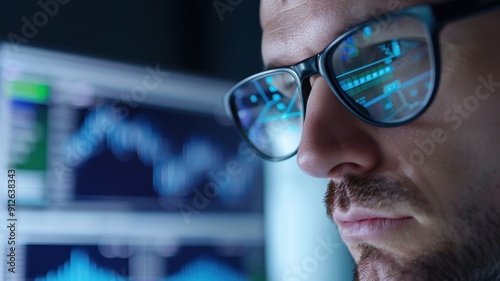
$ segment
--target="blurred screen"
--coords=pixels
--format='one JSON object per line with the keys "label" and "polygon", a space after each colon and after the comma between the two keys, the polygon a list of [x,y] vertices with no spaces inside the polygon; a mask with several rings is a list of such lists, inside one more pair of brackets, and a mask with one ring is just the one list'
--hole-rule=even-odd
{"label": "blurred screen", "polygon": [[[157,65],[135,66],[33,48],[22,48],[13,52],[6,43],[0,50],[1,81],[0,104],[0,132],[4,136],[1,140],[0,164],[5,182],[8,168],[16,171],[16,199],[15,276],[4,270],[7,280],[64,280],[72,280],[80,274],[87,274],[87,280],[265,280],[262,188],[263,180],[262,163],[242,141],[225,117],[220,106],[223,93],[232,85],[227,82],[198,76],[166,71]],[[11,245],[7,245],[2,254],[9,255]]]}

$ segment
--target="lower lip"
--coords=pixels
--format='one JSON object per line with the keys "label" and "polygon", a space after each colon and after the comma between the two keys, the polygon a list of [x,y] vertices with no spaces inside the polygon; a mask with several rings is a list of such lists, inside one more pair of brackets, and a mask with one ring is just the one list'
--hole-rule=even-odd
{"label": "lower lip", "polygon": [[344,241],[348,242],[372,240],[376,240],[381,239],[391,233],[399,230],[408,224],[413,218],[408,217],[408,218],[391,219],[383,218],[370,219],[358,221],[348,222],[343,222],[340,224],[341,228],[341,235]]}

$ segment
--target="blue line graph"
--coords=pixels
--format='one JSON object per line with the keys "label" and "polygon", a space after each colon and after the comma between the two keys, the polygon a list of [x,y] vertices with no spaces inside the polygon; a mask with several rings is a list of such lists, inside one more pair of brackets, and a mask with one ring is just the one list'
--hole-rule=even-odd
{"label": "blue line graph", "polygon": [[207,257],[203,257],[196,260],[192,262],[185,267],[178,273],[170,277],[164,279],[161,281],[196,281],[200,280],[207,281],[248,281],[248,279],[240,273],[218,261]]}
{"label": "blue line graph", "polygon": [[[120,161],[125,162],[135,153],[142,164],[153,168],[153,176],[152,183],[155,190],[161,196],[186,196],[191,191],[192,183],[201,181],[209,175],[225,169],[228,160],[224,159],[221,152],[225,149],[222,145],[214,142],[211,137],[194,133],[184,141],[180,150],[174,148],[173,140],[176,136],[162,131],[154,125],[145,117],[141,115],[126,119],[121,118],[108,107],[101,107],[87,114],[80,128],[63,143],[63,160],[71,166],[75,168],[107,149]],[[253,178],[253,164],[243,159],[243,156],[235,152],[232,158],[240,163],[242,168],[237,180],[232,180],[230,188],[220,188],[219,199],[224,202],[238,202],[248,193],[249,183]]]}
{"label": "blue line graph", "polygon": [[95,281],[128,281],[128,279],[122,277],[110,270],[98,267],[96,264],[91,261],[87,254],[80,250],[75,249],[71,253],[70,260],[56,270],[52,271],[49,271],[45,277],[36,278],[35,281],[65,281],[69,280],[74,281],[86,281],[90,280]]}
{"label": "blue line graph", "polygon": [[[129,281],[133,280],[121,276],[111,270],[100,267],[90,260],[89,256],[82,250],[75,249],[71,251],[70,259],[58,268],[47,272],[46,276],[35,278],[35,281],[90,281]],[[208,281],[248,281],[247,277],[225,264],[213,258],[205,257],[201,257],[191,262],[183,268],[177,273],[169,277],[163,279],[160,281],[195,281],[199,280]]]}

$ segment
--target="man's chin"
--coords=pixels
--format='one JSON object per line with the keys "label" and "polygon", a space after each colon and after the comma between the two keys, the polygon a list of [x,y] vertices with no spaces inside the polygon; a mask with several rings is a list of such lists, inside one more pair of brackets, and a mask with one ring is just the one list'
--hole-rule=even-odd
{"label": "man's chin", "polygon": [[[391,281],[410,280],[414,281],[427,280],[435,280],[428,277],[431,275],[424,272],[426,266],[419,264],[420,258],[410,259],[385,252],[384,251],[370,245],[360,245],[361,249],[359,253],[359,259],[357,259],[354,276],[354,280],[358,281]],[[442,281],[447,279],[438,279]]]}
{"label": "man's chin", "polygon": [[422,251],[422,254],[411,257],[403,256],[388,252],[369,244],[359,244],[357,253],[354,255],[356,262],[355,271],[353,275],[355,281],[391,281],[410,280],[414,281],[470,280],[500,280],[500,260],[489,259],[490,262],[486,262],[472,250],[471,245],[451,248],[447,247],[432,251]]}
{"label": "man's chin", "polygon": [[356,246],[356,250],[352,252],[356,262],[355,275],[355,280],[365,281],[370,280],[402,280],[398,278],[392,278],[396,275],[400,275],[398,272],[403,265],[402,263],[402,259],[396,257],[372,245],[363,243]]}

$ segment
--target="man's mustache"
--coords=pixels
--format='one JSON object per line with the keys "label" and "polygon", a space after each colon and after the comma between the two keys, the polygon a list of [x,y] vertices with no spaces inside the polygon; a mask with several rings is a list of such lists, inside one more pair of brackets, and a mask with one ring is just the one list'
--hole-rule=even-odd
{"label": "man's mustache", "polygon": [[420,191],[413,185],[403,184],[403,183],[384,176],[361,176],[349,174],[340,182],[329,181],[324,200],[327,210],[327,214],[331,219],[334,210],[347,211],[352,204],[361,207],[369,209],[388,209],[392,206],[404,203],[420,210],[425,207],[425,201]]}

